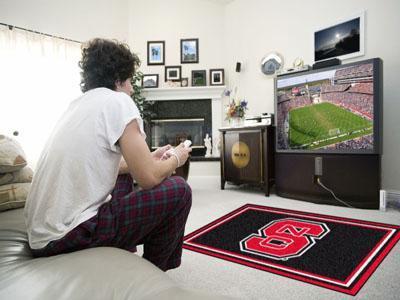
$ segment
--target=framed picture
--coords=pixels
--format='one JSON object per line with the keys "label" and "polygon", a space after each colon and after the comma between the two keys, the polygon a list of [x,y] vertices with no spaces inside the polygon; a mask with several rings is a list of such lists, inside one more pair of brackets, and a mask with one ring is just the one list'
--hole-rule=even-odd
{"label": "framed picture", "polygon": [[321,61],[333,58],[346,59],[364,55],[364,17],[365,13],[363,10],[361,13],[339,21],[334,24],[326,26],[315,31],[313,40],[314,42],[314,62]]}
{"label": "framed picture", "polygon": [[165,81],[180,81],[181,79],[181,66],[165,66]]}
{"label": "framed picture", "polygon": [[181,62],[182,64],[187,63],[198,63],[199,61],[199,44],[198,39],[181,39]]}
{"label": "framed picture", "polygon": [[210,69],[210,85],[224,85],[224,69]]}
{"label": "framed picture", "polygon": [[206,86],[206,70],[192,70],[192,86]]}
{"label": "framed picture", "polygon": [[181,81],[181,87],[187,87],[188,85],[188,78],[186,77],[187,78],[182,78]]}
{"label": "framed picture", "polygon": [[159,75],[157,74],[145,74],[143,75],[142,86],[144,88],[157,88],[159,84]]}
{"label": "framed picture", "polygon": [[148,41],[147,44],[147,64],[150,65],[164,65],[165,63],[165,41]]}

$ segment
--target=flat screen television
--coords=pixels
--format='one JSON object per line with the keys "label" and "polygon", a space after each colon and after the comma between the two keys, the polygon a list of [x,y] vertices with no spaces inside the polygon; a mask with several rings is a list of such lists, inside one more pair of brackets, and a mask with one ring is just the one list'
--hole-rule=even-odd
{"label": "flat screen television", "polygon": [[375,58],[296,74],[278,76],[275,81],[276,125],[276,152],[298,153],[381,154],[382,92],[382,62],[379,58]]}

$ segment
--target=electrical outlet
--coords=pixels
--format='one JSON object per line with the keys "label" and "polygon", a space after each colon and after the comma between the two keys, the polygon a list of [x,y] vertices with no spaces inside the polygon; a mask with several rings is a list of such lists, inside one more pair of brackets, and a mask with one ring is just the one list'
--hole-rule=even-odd
{"label": "electrical outlet", "polygon": [[315,157],[315,171],[314,175],[318,176],[322,176],[323,175],[322,164],[322,157]]}

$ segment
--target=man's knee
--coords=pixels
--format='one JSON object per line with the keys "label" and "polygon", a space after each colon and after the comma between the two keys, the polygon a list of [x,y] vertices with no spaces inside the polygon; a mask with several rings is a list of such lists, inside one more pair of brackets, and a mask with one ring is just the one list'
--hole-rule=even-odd
{"label": "man's knee", "polygon": [[192,197],[192,191],[190,186],[189,185],[182,177],[178,176],[177,176],[170,177],[170,180],[173,180],[176,193],[176,197],[178,201],[178,205],[187,206],[191,207]]}

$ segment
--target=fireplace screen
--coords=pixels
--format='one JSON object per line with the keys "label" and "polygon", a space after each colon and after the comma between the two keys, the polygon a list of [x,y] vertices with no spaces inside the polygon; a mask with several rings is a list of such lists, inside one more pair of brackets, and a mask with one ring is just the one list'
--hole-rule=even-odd
{"label": "fireplace screen", "polygon": [[177,145],[184,140],[189,139],[192,141],[192,148],[204,148],[203,141],[205,135],[204,130],[204,118],[189,118],[185,119],[153,119],[151,122],[151,134],[152,142],[151,144],[153,149],[162,146],[169,144],[173,146]]}

